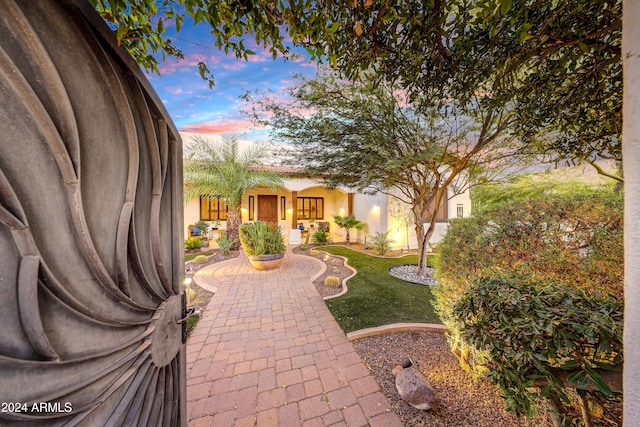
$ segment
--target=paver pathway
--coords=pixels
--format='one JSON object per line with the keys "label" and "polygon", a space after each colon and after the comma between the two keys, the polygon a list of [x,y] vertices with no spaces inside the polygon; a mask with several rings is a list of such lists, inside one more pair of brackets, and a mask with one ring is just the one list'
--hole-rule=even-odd
{"label": "paver pathway", "polygon": [[282,265],[277,270],[259,271],[253,269],[243,253],[235,259],[215,264],[198,272],[195,279],[200,286],[218,289],[187,343],[187,401],[189,426],[265,426],[367,426],[394,427],[402,424],[359,356],[345,336],[311,282],[311,277],[321,271],[325,264],[313,258],[297,255],[287,251]]}

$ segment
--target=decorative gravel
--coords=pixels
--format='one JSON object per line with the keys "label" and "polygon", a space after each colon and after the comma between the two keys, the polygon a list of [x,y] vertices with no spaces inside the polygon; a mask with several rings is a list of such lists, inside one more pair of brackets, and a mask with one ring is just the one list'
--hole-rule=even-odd
{"label": "decorative gravel", "polygon": [[[329,276],[334,276],[339,278],[342,280],[353,275],[353,271],[345,266],[345,261],[342,257],[334,256],[320,250],[319,254],[314,256],[315,258],[325,262],[327,267],[323,274],[314,280],[313,284],[322,297],[332,296],[342,292],[343,287],[333,288],[325,286],[324,285],[325,278]],[[307,249],[306,251],[301,250],[299,246],[293,249],[293,254],[302,254],[310,256],[311,249]]]}
{"label": "decorative gravel", "polygon": [[417,274],[418,266],[414,264],[406,264],[392,267],[389,269],[389,273],[393,276],[397,278],[411,283],[423,285],[430,286],[436,285],[436,281],[433,276],[435,269],[431,267],[427,267],[427,277],[421,277]]}
{"label": "decorative gravel", "polygon": [[[497,387],[486,380],[473,380],[469,374],[462,370],[456,358],[449,349],[445,336],[441,334],[418,331],[392,333],[355,340],[352,344],[380,386],[383,393],[388,399],[394,412],[399,416],[406,427],[536,427],[548,425],[541,416],[529,422],[506,411],[504,402]],[[392,372],[394,366],[403,362],[409,357],[429,381],[435,392],[436,404],[430,411],[423,411],[413,408],[401,399],[395,386],[395,378]]]}

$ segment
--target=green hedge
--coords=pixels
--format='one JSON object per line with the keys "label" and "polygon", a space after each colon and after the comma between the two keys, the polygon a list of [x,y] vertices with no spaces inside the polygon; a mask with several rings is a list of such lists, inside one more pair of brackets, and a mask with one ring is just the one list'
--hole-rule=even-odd
{"label": "green hedge", "polygon": [[[495,307],[510,295],[514,305],[522,304],[522,295],[533,295],[553,286],[555,292],[564,292],[569,305],[593,299],[613,304],[623,301],[623,195],[607,191],[582,191],[575,194],[550,194],[541,192],[535,196],[501,204],[474,217],[453,220],[445,237],[438,246],[440,261],[437,276],[439,285],[434,289],[436,309],[450,331],[449,338],[452,350],[464,368],[479,376],[492,371],[492,378],[508,388],[504,395],[511,396],[514,388],[498,378],[492,367],[499,363],[518,382],[526,378],[510,368],[534,369],[557,367],[556,361],[541,360],[537,351],[529,346],[524,351],[526,355],[509,353],[509,343],[526,342],[529,336],[559,334],[559,330],[546,331],[540,325],[548,325],[549,317],[565,306],[551,306],[514,316]],[[480,318],[475,303],[479,301],[479,291],[489,299],[482,304],[495,304],[492,322],[498,322],[500,326],[492,325],[492,331],[499,331],[505,357],[515,364],[508,367],[504,359],[497,361],[496,348],[500,346],[498,342],[488,345],[479,341]],[[521,396],[510,402],[511,409],[527,413],[525,398]],[[621,306],[616,305],[618,314],[609,320],[615,323],[608,326],[617,331],[622,329]],[[560,340],[567,346],[579,346],[580,336],[567,334]],[[596,330],[602,326],[588,316],[581,327]],[[563,354],[563,348],[550,337],[549,351]],[[488,282],[501,284],[500,291],[486,286]],[[615,343],[617,338],[606,337],[608,343]]]}
{"label": "green hedge", "polygon": [[[612,388],[619,389],[613,384],[621,385],[621,376],[610,377],[611,387],[602,376],[622,364],[622,348],[623,310],[622,303],[614,299],[587,295],[584,291],[577,291],[565,286],[551,283],[527,282],[513,278],[498,277],[478,279],[466,295],[454,306],[453,315],[461,324],[461,338],[476,349],[486,352],[488,376],[499,385],[507,402],[507,408],[519,414],[532,414],[536,399],[543,397],[560,401],[568,401],[566,388],[591,389],[612,397]],[[540,384],[540,392],[535,392],[529,387],[533,384]]]}

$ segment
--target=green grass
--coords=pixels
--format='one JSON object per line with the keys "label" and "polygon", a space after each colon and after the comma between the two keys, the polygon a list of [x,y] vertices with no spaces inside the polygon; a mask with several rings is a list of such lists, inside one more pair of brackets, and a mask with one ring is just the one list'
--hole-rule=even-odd
{"label": "green grass", "polygon": [[[343,256],[349,259],[348,264],[359,272],[347,282],[348,292],[343,296],[333,299],[327,300],[326,304],[345,333],[361,329],[395,323],[408,322],[441,323],[440,319],[434,310],[432,303],[434,298],[431,287],[412,284],[398,279],[387,273],[390,267],[401,264],[417,264],[418,255],[412,255],[399,258],[378,258],[340,246],[327,246],[316,248],[335,255]],[[429,266],[435,257],[429,256]]]}
{"label": "green grass", "polygon": [[184,257],[184,261],[186,262],[192,260],[197,256],[200,255],[204,255],[209,256],[213,254],[213,252],[200,252],[202,253],[185,254]]}
{"label": "green grass", "polygon": [[197,324],[201,316],[197,315],[193,315],[187,318],[187,336],[190,336],[191,333]]}

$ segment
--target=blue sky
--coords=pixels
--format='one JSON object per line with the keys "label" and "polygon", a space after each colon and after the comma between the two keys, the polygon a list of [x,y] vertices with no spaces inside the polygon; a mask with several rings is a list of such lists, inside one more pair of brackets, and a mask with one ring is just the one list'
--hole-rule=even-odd
{"label": "blue sky", "polygon": [[[315,75],[316,65],[308,61],[308,55],[301,50],[297,59],[285,60],[279,56],[275,61],[269,52],[264,50],[263,46],[257,46],[251,35],[245,37],[245,45],[256,53],[247,60],[236,59],[234,53],[227,56],[214,46],[214,39],[207,30],[208,26],[185,23],[174,42],[183,50],[186,59],[180,60],[170,58],[160,63],[159,67],[161,75],[146,74],[169,112],[180,132],[231,135],[236,135],[240,138],[259,141],[269,140],[266,130],[256,129],[245,114],[240,110],[247,107],[246,102],[239,98],[246,90],[261,89],[271,89],[279,92],[292,85],[296,73],[311,77]],[[197,63],[201,60],[207,63],[215,78],[216,83],[214,89],[209,89],[208,83],[199,77]],[[172,29],[168,28],[167,32],[171,35]]]}

